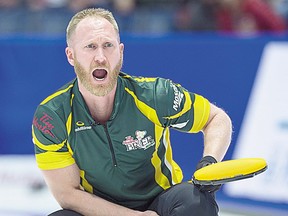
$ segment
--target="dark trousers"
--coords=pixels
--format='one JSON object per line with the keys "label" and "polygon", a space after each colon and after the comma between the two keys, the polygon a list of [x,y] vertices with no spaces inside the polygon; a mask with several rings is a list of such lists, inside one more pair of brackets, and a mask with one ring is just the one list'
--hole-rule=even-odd
{"label": "dark trousers", "polygon": [[[148,209],[157,212],[161,216],[218,216],[218,207],[214,198],[214,194],[207,192],[200,192],[199,189],[192,184],[188,183],[182,183],[178,184],[163,192],[158,196],[156,198],[149,207]],[[81,216],[81,214],[68,210],[60,210],[49,215],[50,216]]]}

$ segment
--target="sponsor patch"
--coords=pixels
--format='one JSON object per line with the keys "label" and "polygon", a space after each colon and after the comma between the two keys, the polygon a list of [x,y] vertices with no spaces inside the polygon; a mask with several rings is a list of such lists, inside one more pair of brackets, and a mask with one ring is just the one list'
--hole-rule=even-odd
{"label": "sponsor patch", "polygon": [[87,130],[88,130],[92,129],[92,126],[91,125],[87,126],[85,126],[85,123],[81,121],[77,121],[76,124],[77,128],[76,126],[75,131],[76,132]]}
{"label": "sponsor patch", "polygon": [[133,136],[126,136],[124,141],[121,143],[126,146],[127,150],[128,151],[140,149],[144,149],[145,150],[155,145],[155,140],[151,137],[153,136],[146,136],[147,132],[148,131],[141,131],[137,130],[135,133],[136,140]]}
{"label": "sponsor patch", "polygon": [[34,117],[33,122],[34,127],[41,131],[45,134],[47,134],[54,138],[55,138],[55,136],[52,131],[54,127],[54,125],[50,122],[54,119],[47,114],[43,112],[43,116],[39,118],[38,117]]}
{"label": "sponsor patch", "polygon": [[178,111],[179,108],[182,100],[184,96],[185,95],[181,92],[179,90],[176,86],[176,85],[171,82],[170,81],[170,86],[172,87],[174,91],[174,95],[173,108],[176,111]]}

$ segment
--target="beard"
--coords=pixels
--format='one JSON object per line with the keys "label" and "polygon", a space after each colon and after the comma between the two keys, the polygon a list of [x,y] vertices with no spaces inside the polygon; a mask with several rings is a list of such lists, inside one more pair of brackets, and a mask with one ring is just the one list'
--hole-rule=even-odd
{"label": "beard", "polygon": [[[117,79],[123,64],[123,57],[121,56],[118,63],[117,64],[113,70],[107,73],[107,77],[105,79],[109,78],[109,82],[105,84],[99,84],[95,85],[92,79],[94,79],[95,78],[91,77],[90,71],[86,71],[77,59],[75,56],[74,63],[74,69],[77,76],[83,86],[92,94],[96,96],[104,96],[110,93],[113,89],[117,83]],[[97,65],[107,68],[110,68],[106,65]]]}

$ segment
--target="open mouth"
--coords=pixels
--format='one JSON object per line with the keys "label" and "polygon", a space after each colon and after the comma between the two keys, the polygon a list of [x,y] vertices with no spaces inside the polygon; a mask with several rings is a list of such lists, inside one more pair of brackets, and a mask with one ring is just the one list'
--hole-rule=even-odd
{"label": "open mouth", "polygon": [[93,77],[98,81],[103,81],[107,76],[107,71],[104,69],[95,69],[93,72]]}

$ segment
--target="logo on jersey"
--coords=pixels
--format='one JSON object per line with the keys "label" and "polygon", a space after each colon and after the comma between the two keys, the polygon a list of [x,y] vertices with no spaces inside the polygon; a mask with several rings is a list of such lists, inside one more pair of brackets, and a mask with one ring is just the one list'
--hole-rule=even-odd
{"label": "logo on jersey", "polygon": [[155,145],[155,143],[154,139],[150,136],[146,136],[147,132],[148,131],[141,131],[137,130],[135,133],[136,140],[134,137],[130,136],[125,137],[125,140],[121,143],[126,146],[127,150],[128,151],[140,149],[144,149],[145,150]]}
{"label": "logo on jersey", "polygon": [[185,95],[181,92],[179,90],[176,86],[176,85],[171,82],[170,81],[170,86],[172,87],[174,91],[174,95],[173,108],[176,112],[180,106],[182,100],[184,96]]}
{"label": "logo on jersey", "polygon": [[92,126],[91,125],[87,126],[85,126],[84,122],[80,121],[77,121],[76,124],[77,128],[75,128],[75,132],[86,130],[88,130],[92,129]]}
{"label": "logo on jersey", "polygon": [[43,112],[43,116],[41,116],[41,118],[34,117],[33,122],[33,124],[37,129],[41,131],[45,134],[47,134],[54,138],[55,138],[55,136],[52,132],[52,131],[54,127],[54,125],[50,122],[54,119],[47,114]]}

